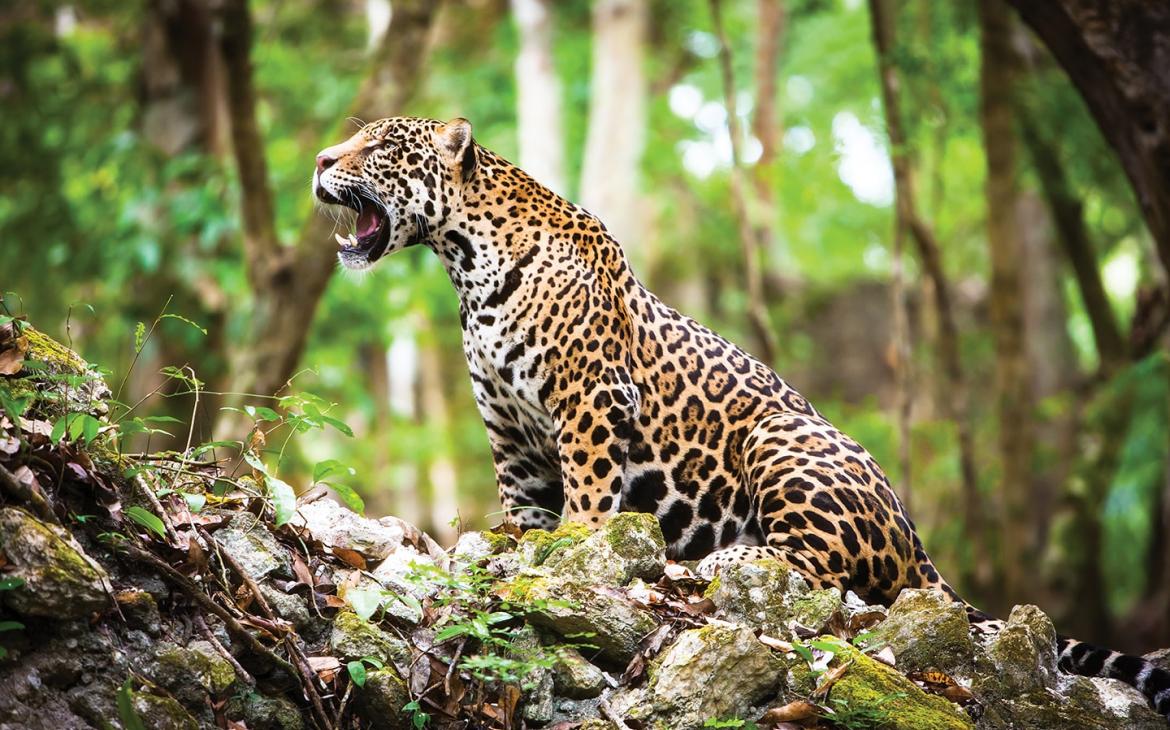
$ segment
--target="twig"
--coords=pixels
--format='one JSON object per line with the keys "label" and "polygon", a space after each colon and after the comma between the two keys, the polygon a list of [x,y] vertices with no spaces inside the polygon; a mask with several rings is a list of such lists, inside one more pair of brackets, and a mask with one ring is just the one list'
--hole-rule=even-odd
{"label": "twig", "polygon": [[179,587],[182,592],[201,606],[221,619],[231,633],[241,639],[250,650],[270,660],[288,674],[295,676],[298,672],[294,666],[265,646],[226,609],[211,599],[189,578],[150,552],[135,545],[125,543],[120,546],[131,558],[149,565]]}
{"label": "twig", "polygon": [[450,681],[463,652],[466,644],[466,639],[461,640],[449,665],[444,680],[444,690],[445,694],[450,695]]}
{"label": "twig", "polygon": [[[290,656],[297,668],[296,674],[300,676],[303,689],[311,702],[320,722],[326,730],[330,730],[334,726],[325,710],[323,701],[315,685],[317,676],[310,666],[295,639],[295,631],[284,635],[283,639]],[[225,551],[219,550],[216,555],[237,574],[252,594],[257,604],[266,617],[275,623],[278,619],[254,580],[239,564],[232,556]],[[196,528],[206,540],[213,540],[203,529]]]}
{"label": "twig", "polygon": [[339,708],[335,717],[334,724],[335,727],[342,727],[342,722],[344,714],[347,708],[348,702],[351,696],[354,683],[349,682],[339,704]]}
{"label": "twig", "polygon": [[256,680],[247,672],[221,643],[209,627],[201,614],[196,614],[195,621],[197,626],[206,639],[215,649],[233,668],[238,676],[244,683],[250,687],[256,686]]}
{"label": "twig", "polygon": [[172,545],[179,545],[179,543],[177,531],[172,522],[168,511],[164,509],[153,489],[140,474],[136,474],[133,479],[134,484],[136,484],[146,500],[149,501],[163,522]]}

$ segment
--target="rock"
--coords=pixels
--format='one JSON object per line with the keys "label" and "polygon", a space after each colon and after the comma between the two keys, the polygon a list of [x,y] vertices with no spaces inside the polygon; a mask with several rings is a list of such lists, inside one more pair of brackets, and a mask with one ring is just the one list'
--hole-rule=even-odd
{"label": "rock", "polygon": [[1122,728],[1139,730],[1165,728],[1165,720],[1150,709],[1144,697],[1133,688],[1117,680],[1067,675],[1056,668],[1056,635],[1051,621],[1035,606],[1018,606],[1013,609],[1004,628],[982,645],[976,645],[973,689],[983,702],[985,711],[978,724],[981,730],[1033,727],[1057,730]]}
{"label": "rock", "polygon": [[1143,658],[1153,663],[1160,668],[1170,671],[1170,648],[1166,648],[1147,653]]}
{"label": "rock", "polygon": [[134,710],[146,730],[199,730],[199,723],[186,711],[182,705],[173,698],[159,696],[142,692],[131,692],[131,703]]}
{"label": "rock", "polygon": [[661,654],[652,667],[645,687],[618,693],[612,700],[613,709],[625,719],[639,721],[644,728],[699,728],[709,719],[740,716],[761,701],[775,694],[786,663],[759,641],[750,628],[728,624],[714,624],[685,631]]}
{"label": "rock", "polygon": [[938,589],[904,589],[889,610],[887,618],[873,628],[871,636],[866,639],[868,645],[884,643],[892,649],[897,661],[897,667],[904,672],[937,669],[952,675],[970,676],[975,648],[965,607]]}
{"label": "rock", "polygon": [[798,625],[816,632],[820,632],[824,630],[832,617],[842,609],[842,599],[840,591],[836,587],[827,589],[813,590],[795,600],[792,605],[790,621]]}
{"label": "rock", "polygon": [[[43,364],[40,369],[33,371],[26,365],[20,374],[35,377],[6,379],[6,384],[14,397],[50,388],[56,397],[39,397],[34,399],[27,415],[34,415],[49,421],[54,421],[70,412],[81,412],[104,415],[109,411],[106,401],[111,393],[101,373],[73,351],[26,323],[20,335],[27,338],[28,350],[24,359],[25,363],[32,361]],[[69,376],[68,387],[64,387],[65,378],[54,378],[50,376]]]}
{"label": "rock", "polygon": [[226,553],[254,580],[258,582],[270,574],[289,579],[293,578],[291,558],[288,553],[258,519],[249,514],[242,514],[235,517],[224,527],[214,533],[214,539],[218,546]]}
{"label": "rock", "polygon": [[412,726],[409,715],[401,709],[411,700],[405,683],[396,672],[390,669],[369,671],[365,684],[356,691],[356,712],[375,730],[409,730]]}
{"label": "rock", "polygon": [[269,605],[279,617],[291,623],[298,632],[305,632],[313,627],[315,623],[315,617],[310,611],[306,601],[299,596],[287,593],[272,585],[267,580],[258,584],[261,593]]}
{"label": "rock", "polygon": [[161,630],[161,618],[157,603],[152,595],[146,592],[138,590],[126,590],[113,595],[119,610],[129,626],[140,629],[153,636],[158,636]]}
{"label": "rock", "polygon": [[[832,637],[821,637],[820,641],[836,644],[839,648],[828,666],[829,672],[848,663],[844,672],[830,687],[825,703],[837,711],[839,725],[849,727],[844,718],[858,715],[871,718],[865,727],[879,727],[890,730],[962,730],[975,727],[972,721],[958,706],[943,698],[926,693],[897,670],[870,657],[843,641]],[[789,670],[789,687],[797,696],[806,697],[817,687],[821,678],[814,675],[806,662],[797,660]]]}
{"label": "rock", "polygon": [[404,543],[405,532],[400,524],[395,521],[382,522],[363,517],[330,499],[318,499],[311,502],[299,505],[296,514],[289,524],[306,529],[315,539],[328,546],[356,551],[373,560],[383,560]]}
{"label": "rock", "polygon": [[451,551],[455,564],[454,571],[464,570],[467,566],[480,561],[493,555],[497,555],[511,549],[515,544],[507,534],[488,531],[478,532],[462,532]]}
{"label": "rock", "polygon": [[[385,613],[415,625],[422,619],[421,601],[436,592],[435,581],[426,579],[425,570],[432,569],[442,571],[444,567],[436,565],[431,556],[420,553],[409,545],[402,545],[392,552],[369,573],[377,582],[359,581],[359,587],[381,589],[390,592],[381,605]],[[397,600],[394,595],[408,597],[408,600]]]}
{"label": "rock", "polygon": [[[754,561],[729,565],[723,568],[708,587],[704,595],[715,603],[718,610],[717,616],[732,622],[745,624],[772,634],[781,634],[787,631],[788,624],[794,617],[794,607],[809,594],[809,586],[798,573],[776,560],[762,559]],[[807,605],[806,613],[812,613],[813,602]],[[839,592],[836,603],[840,603]]]}
{"label": "rock", "polygon": [[148,665],[146,673],[154,683],[166,689],[186,707],[203,707],[206,703],[208,695],[215,697],[226,695],[236,682],[235,669],[218,652],[211,644],[205,641],[193,641],[186,648],[166,641],[158,646],[153,659]]}
{"label": "rock", "polygon": [[584,658],[579,651],[571,647],[562,647],[558,653],[558,660],[554,667],[554,687],[557,695],[572,699],[590,699],[599,696],[607,685],[604,673]]}
{"label": "rock", "polygon": [[304,730],[305,726],[301,709],[286,699],[278,697],[270,697],[253,692],[246,692],[231,699],[227,706],[227,716],[231,719],[243,722],[249,730]]}
{"label": "rock", "polygon": [[558,581],[542,576],[529,576],[521,575],[500,586],[501,597],[526,611],[529,622],[563,636],[587,634],[574,640],[596,646],[601,658],[624,666],[635,654],[642,639],[658,626],[658,620],[650,613],[638,608],[618,595],[589,585],[572,581]]}
{"label": "rock", "polygon": [[109,606],[112,591],[106,571],[86,554],[69,533],[62,528],[44,523],[18,507],[0,508],[0,548],[7,557],[6,577],[23,579],[24,584],[15,589],[0,593],[0,599],[16,613],[57,619],[84,618]]}
{"label": "rock", "polygon": [[665,564],[665,543],[658,520],[654,515],[642,513],[620,513],[610,518],[602,528],[577,544],[552,552],[545,561],[545,567],[553,574],[566,579],[588,581],[595,584],[622,586],[634,578],[653,580],[662,574]]}
{"label": "rock", "polygon": [[392,664],[405,674],[411,661],[411,652],[409,646],[399,638],[381,629],[372,623],[363,619],[354,613],[346,611],[340,613],[335,617],[330,638],[330,645],[333,654],[343,661],[358,660],[364,657],[372,657],[388,665]]}
{"label": "rock", "polygon": [[[546,666],[533,665],[526,676],[521,678],[520,684],[524,692],[521,702],[521,710],[525,720],[536,725],[546,725],[552,718],[555,710],[553,692],[554,681],[552,669]],[[538,634],[530,626],[525,626],[513,637],[511,657],[523,661],[543,655],[545,650]]]}

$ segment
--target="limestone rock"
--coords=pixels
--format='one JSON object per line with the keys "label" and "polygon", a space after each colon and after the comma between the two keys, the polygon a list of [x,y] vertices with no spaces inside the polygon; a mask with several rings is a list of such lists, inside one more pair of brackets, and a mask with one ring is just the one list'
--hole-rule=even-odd
{"label": "limestone rock", "polygon": [[289,579],[293,578],[292,563],[288,552],[273,536],[263,524],[250,514],[240,514],[235,517],[224,527],[214,533],[214,539],[219,548],[229,555],[253,580],[260,581],[270,574]]}
{"label": "limestone rock", "polygon": [[973,688],[984,704],[985,712],[977,724],[981,730],[996,730],[1019,727],[1041,727],[1056,730],[1123,728],[1141,730],[1165,727],[1165,720],[1152,711],[1141,694],[1118,680],[1072,676],[1059,671],[1056,666],[1056,633],[1049,618],[1034,606],[1017,606],[1012,611],[1004,629],[976,648]]}
{"label": "limestone rock", "polygon": [[387,665],[392,664],[404,672],[411,662],[410,648],[402,640],[351,612],[345,611],[335,617],[330,638],[330,646],[334,655],[343,661],[356,660],[369,656],[377,659]]}
{"label": "limestone rock", "polygon": [[624,665],[634,656],[642,639],[657,627],[659,622],[652,614],[636,607],[631,602],[612,592],[586,584],[572,581],[558,581],[542,576],[520,576],[501,586],[502,597],[525,610],[531,623],[554,632],[561,636],[588,635],[574,640],[596,646],[602,658],[616,664]]}
{"label": "limestone rock", "polygon": [[168,642],[159,645],[153,659],[147,667],[147,674],[154,683],[166,689],[186,707],[202,707],[208,695],[213,697],[227,695],[237,680],[234,669],[211,644],[205,641],[195,641],[184,647]]}
{"label": "limestone rock", "polygon": [[153,636],[157,636],[161,630],[161,617],[157,603],[152,595],[146,592],[138,590],[119,591],[114,597],[120,612],[130,626],[140,629]]}
{"label": "limestone rock", "polygon": [[131,692],[131,702],[134,712],[142,722],[143,727],[147,730],[199,730],[199,724],[176,699],[140,692]]}
{"label": "limestone rock", "polygon": [[578,650],[566,646],[558,652],[558,660],[554,668],[554,684],[557,695],[572,699],[589,699],[599,696],[607,685],[604,673],[584,658]]}
{"label": "limestone rock", "polygon": [[602,528],[582,541],[564,549],[552,553],[545,561],[545,566],[551,573],[567,579],[586,580],[595,584],[621,586],[636,578],[653,580],[662,574],[665,564],[665,541],[656,516],[643,513],[620,513],[610,518]]}
{"label": "limestone rock", "polygon": [[304,730],[305,726],[301,709],[287,699],[262,695],[255,692],[247,692],[230,699],[227,708],[228,718],[243,721],[249,730]]}
{"label": "limestone rock", "polygon": [[889,611],[886,619],[873,628],[870,642],[884,643],[891,648],[897,660],[897,667],[903,671],[923,671],[929,669],[937,669],[952,675],[969,676],[974,654],[974,643],[970,634],[970,626],[964,605],[937,589],[906,589],[901,592]]}
{"label": "limestone rock", "polygon": [[404,543],[405,532],[401,524],[394,521],[381,521],[363,517],[332,500],[322,498],[299,506],[290,524],[306,529],[315,539],[328,546],[353,550],[373,560],[382,560]]}
{"label": "limestone rock", "polygon": [[[789,623],[794,617],[794,607],[810,593],[808,585],[798,573],[780,562],[770,559],[762,559],[725,566],[711,583],[704,595],[715,603],[720,618],[760,629],[767,633],[780,634],[786,631]],[[840,593],[836,600],[840,604]]]}
{"label": "limestone rock", "polygon": [[528,566],[537,567],[542,566],[558,551],[565,550],[587,539],[592,533],[588,526],[575,522],[563,522],[553,531],[538,529],[529,530],[524,533],[518,545],[517,553],[522,563]]}
{"label": "limestone rock", "polygon": [[[830,687],[827,698],[828,706],[839,708],[841,713],[862,713],[881,720],[873,726],[896,730],[963,730],[975,727],[972,720],[956,705],[940,697],[927,694],[897,670],[868,656],[842,640],[823,636],[821,640],[838,646],[829,665],[830,671],[848,663],[842,675]],[[816,688],[820,680],[803,660],[793,664],[789,673],[790,689],[800,696],[806,696]]]}
{"label": "limestone rock", "polygon": [[16,589],[0,593],[0,598],[14,611],[22,615],[48,617],[56,619],[83,618],[110,605],[111,589],[106,571],[86,554],[69,533],[57,526],[43,523],[24,510],[13,507],[0,508],[0,546],[9,563],[5,576],[23,579],[24,583]]}
{"label": "limestone rock", "polygon": [[728,624],[715,624],[685,631],[660,656],[652,668],[645,688],[619,693],[613,700],[613,709],[626,719],[639,721],[644,727],[659,728],[702,727],[708,719],[741,716],[758,703],[776,693],[784,668],[784,661],[758,640],[750,628]]}
{"label": "limestone rock", "polygon": [[412,727],[409,715],[401,710],[411,699],[406,684],[393,669],[369,671],[364,685],[357,692],[356,712],[375,730],[408,730]]}

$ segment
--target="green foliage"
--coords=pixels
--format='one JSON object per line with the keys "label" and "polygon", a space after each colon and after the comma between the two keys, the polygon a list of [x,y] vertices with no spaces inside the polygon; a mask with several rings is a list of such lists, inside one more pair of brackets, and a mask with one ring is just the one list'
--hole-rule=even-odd
{"label": "green foliage", "polygon": [[710,728],[741,728],[744,730],[758,730],[759,726],[754,722],[737,718],[729,718],[721,719],[711,718],[704,722],[703,727]]}
{"label": "green foliage", "polygon": [[162,539],[166,539],[166,532],[164,524],[160,518],[152,513],[141,507],[135,505],[128,507],[124,510],[124,514],[132,520],[150,531]]}
{"label": "green foliage", "polygon": [[420,730],[428,725],[430,719],[430,715],[422,710],[419,700],[413,700],[402,707],[402,711],[410,713],[412,727],[416,730]]}
{"label": "green foliage", "polygon": [[378,659],[374,657],[364,656],[359,660],[351,661],[346,664],[347,674],[357,687],[364,687],[367,677],[366,664],[378,669],[384,668],[384,664]]}
{"label": "green foliage", "polygon": [[122,726],[126,730],[146,730],[146,725],[134,706],[131,683],[128,678],[118,691],[116,697],[118,716]]}

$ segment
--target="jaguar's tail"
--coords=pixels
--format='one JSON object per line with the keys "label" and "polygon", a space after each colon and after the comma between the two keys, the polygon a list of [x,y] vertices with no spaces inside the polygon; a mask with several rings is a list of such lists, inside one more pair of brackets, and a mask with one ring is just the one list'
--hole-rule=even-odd
{"label": "jaguar's tail", "polygon": [[[1065,672],[1086,676],[1118,679],[1134,687],[1144,695],[1156,711],[1170,720],[1170,672],[1141,657],[1114,651],[1070,638],[1057,635],[1058,667]],[[973,630],[978,633],[994,633],[1004,626],[1003,622],[983,612],[968,605],[967,611]]]}

